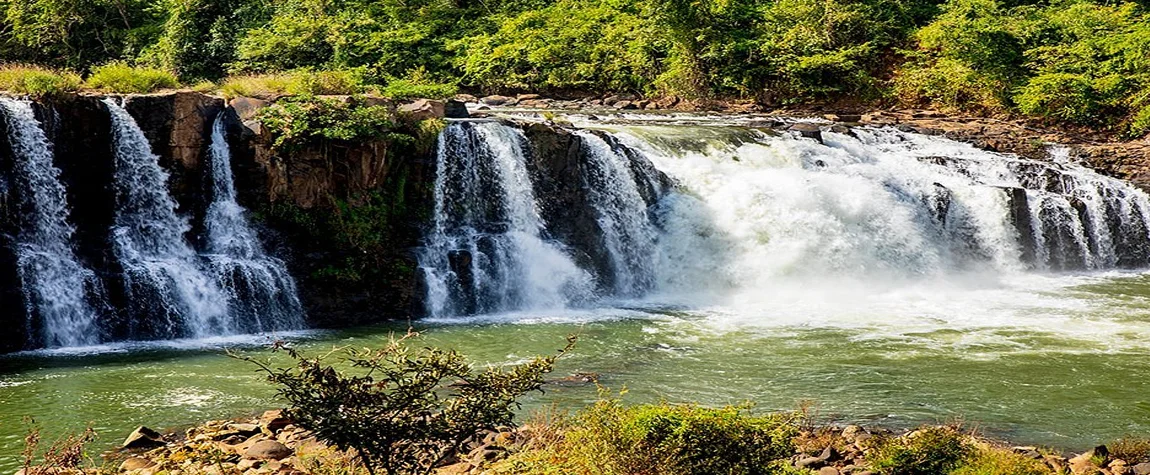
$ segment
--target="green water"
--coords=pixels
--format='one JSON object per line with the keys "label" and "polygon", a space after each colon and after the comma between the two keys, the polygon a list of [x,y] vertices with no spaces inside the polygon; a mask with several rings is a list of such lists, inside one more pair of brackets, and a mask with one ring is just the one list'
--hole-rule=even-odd
{"label": "green water", "polygon": [[[457,348],[485,365],[515,362],[560,348],[569,332],[581,335],[575,352],[559,362],[555,376],[594,371],[610,389],[628,388],[626,402],[693,401],[716,405],[754,400],[762,410],[793,409],[810,400],[822,420],[899,426],[960,419],[1015,442],[1078,448],[1130,434],[1150,435],[1150,311],[1150,278],[1138,275],[1059,277],[1025,285],[1004,285],[988,295],[978,288],[959,291],[933,290],[942,297],[924,300],[902,290],[890,297],[906,303],[898,313],[889,313],[884,298],[810,304],[808,295],[771,310],[621,308],[540,315],[514,315],[417,325],[426,344]],[[168,429],[205,420],[253,413],[278,405],[274,392],[247,363],[223,355],[224,346],[259,355],[265,351],[258,344],[225,342],[110,347],[0,357],[0,473],[14,469],[26,429],[23,418],[31,415],[50,437],[91,424],[99,434],[98,448],[111,447],[137,425]],[[405,327],[381,326],[309,335],[295,340],[304,350],[319,351],[342,345],[372,346]],[[588,385],[554,385],[528,401],[527,410],[550,404],[576,409],[596,397],[596,388]]]}

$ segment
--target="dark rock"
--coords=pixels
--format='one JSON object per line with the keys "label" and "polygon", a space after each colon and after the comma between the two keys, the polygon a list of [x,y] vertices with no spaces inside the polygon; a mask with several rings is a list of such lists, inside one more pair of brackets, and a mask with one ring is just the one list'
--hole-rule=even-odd
{"label": "dark rock", "polygon": [[285,445],[277,441],[271,440],[262,440],[252,445],[246,449],[243,455],[247,458],[266,460],[278,460],[286,458],[292,455],[293,451]]}
{"label": "dark rock", "polygon": [[292,423],[291,419],[285,417],[281,409],[265,411],[261,416],[259,423],[262,428],[269,433],[275,433]]}
{"label": "dark rock", "polygon": [[820,142],[822,142],[821,128],[816,124],[810,123],[794,123],[786,130],[796,133],[800,136],[806,138],[810,138]]}
{"label": "dark rock", "polygon": [[121,449],[145,449],[157,447],[165,445],[161,434],[144,426],[140,426],[129,435],[121,445]]}

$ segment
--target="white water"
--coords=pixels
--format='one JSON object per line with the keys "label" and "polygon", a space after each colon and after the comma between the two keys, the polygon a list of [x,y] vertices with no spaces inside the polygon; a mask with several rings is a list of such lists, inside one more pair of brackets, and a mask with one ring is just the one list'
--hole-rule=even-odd
{"label": "white water", "polygon": [[545,228],[539,215],[523,149],[525,138],[518,129],[495,123],[452,123],[439,137],[433,226],[419,260],[427,288],[427,312],[434,317],[500,311],[563,308],[591,296],[594,286],[590,274],[577,266],[561,245],[542,238]]}
{"label": "white water", "polygon": [[651,288],[654,275],[653,262],[656,232],[648,217],[647,206],[639,191],[639,185],[631,170],[628,157],[622,153],[613,149],[604,139],[593,133],[585,131],[576,131],[582,142],[586,159],[584,171],[588,194],[599,224],[602,243],[610,259],[614,292],[616,297],[640,297]]}
{"label": "white water", "polygon": [[114,253],[124,272],[125,289],[131,306],[133,336],[145,338],[200,337],[233,333],[236,329],[228,316],[227,296],[202,267],[198,257],[184,237],[190,228],[186,219],[176,213],[177,204],[168,193],[168,175],[161,167],[146,138],[132,117],[112,99],[105,99],[105,103],[112,118],[113,141],[115,148],[115,183],[117,198],[117,210],[111,233]]}
{"label": "white water", "polygon": [[25,295],[29,329],[40,328],[39,335],[30,337],[38,344],[48,347],[87,345],[99,341],[99,330],[96,320],[96,313],[88,303],[87,296],[97,285],[94,273],[79,262],[73,250],[74,227],[67,221],[69,213],[65,189],[59,178],[60,172],[54,165],[51,145],[35,116],[31,102],[0,98],[0,107],[6,120],[9,142],[15,156],[14,171],[15,187],[22,209],[21,230],[14,239],[22,288]]}
{"label": "white water", "polygon": [[304,327],[302,307],[298,297],[295,282],[287,271],[283,262],[266,254],[245,216],[246,210],[237,203],[228,144],[226,138],[222,113],[213,124],[209,157],[211,173],[211,203],[208,207],[205,220],[206,236],[206,255],[218,285],[227,292],[233,319],[240,330],[246,332],[298,329]]}

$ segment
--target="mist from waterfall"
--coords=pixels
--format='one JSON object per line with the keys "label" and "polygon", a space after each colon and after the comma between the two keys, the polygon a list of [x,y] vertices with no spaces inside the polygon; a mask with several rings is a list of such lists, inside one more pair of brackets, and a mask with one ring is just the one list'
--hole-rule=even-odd
{"label": "mist from waterfall", "polygon": [[227,295],[205,269],[186,238],[190,226],[186,219],[176,214],[177,204],[168,191],[168,175],[161,167],[144,134],[130,114],[111,98],[103,100],[111,116],[115,159],[116,216],[111,232],[114,255],[123,269],[123,279],[132,317],[131,335],[141,338],[201,337],[233,333],[239,329],[229,317]]}
{"label": "mist from waterfall", "polygon": [[47,347],[75,346],[96,343],[100,338],[97,314],[88,301],[89,296],[99,296],[99,283],[92,271],[80,263],[73,249],[75,229],[70,223],[66,191],[60,179],[60,170],[54,165],[52,147],[34,112],[31,102],[0,98],[0,104],[8,131],[8,141],[14,154],[13,172],[14,180],[13,187],[21,210],[20,229],[14,239],[18,270],[25,301],[30,338]]}
{"label": "mist from waterfall", "polygon": [[246,210],[237,203],[233,174],[231,168],[231,155],[226,136],[224,117],[222,112],[213,123],[209,154],[210,165],[211,201],[205,217],[206,243],[205,255],[220,287],[228,294],[233,325],[240,330],[246,332],[298,329],[304,326],[302,305],[299,300],[295,283],[282,261],[266,254],[257,236],[245,216]]}

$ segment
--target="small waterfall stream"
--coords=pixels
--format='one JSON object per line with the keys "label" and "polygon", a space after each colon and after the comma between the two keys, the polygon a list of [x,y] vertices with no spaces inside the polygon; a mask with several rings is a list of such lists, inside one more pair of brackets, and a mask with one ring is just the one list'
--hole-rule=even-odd
{"label": "small waterfall stream", "polygon": [[543,238],[545,227],[540,217],[528,171],[524,136],[519,129],[496,123],[455,122],[449,125],[439,137],[433,223],[419,260],[427,288],[426,302],[429,315],[440,316],[532,309],[561,308],[589,295],[594,287],[591,276],[576,265],[561,245]]}
{"label": "small waterfall stream", "polygon": [[168,174],[162,169],[145,136],[129,113],[110,98],[105,103],[111,115],[115,148],[115,186],[117,193],[117,208],[114,225],[111,231],[114,253],[123,270],[125,290],[132,305],[132,335],[143,338],[200,337],[233,333],[239,329],[228,316],[228,296],[206,272],[185,236],[190,228],[188,222],[176,213],[177,204],[168,193]]}
{"label": "small waterfall stream", "polygon": [[9,142],[14,154],[14,190],[19,199],[23,217],[20,231],[15,239],[19,273],[26,301],[29,331],[39,327],[39,343],[48,347],[76,346],[97,343],[100,338],[97,314],[87,300],[90,295],[98,295],[98,283],[93,272],[79,262],[73,250],[74,227],[68,221],[69,213],[65,189],[60,180],[60,170],[55,167],[50,143],[36,118],[30,102],[0,98],[0,108],[6,121]]}
{"label": "small waterfall stream", "polygon": [[236,194],[231,167],[231,156],[225,133],[224,117],[222,113],[213,123],[209,157],[210,161],[211,202],[206,213],[206,256],[215,275],[218,285],[227,292],[235,325],[244,332],[261,332],[275,330],[299,329],[303,327],[303,310],[297,294],[295,282],[287,271],[283,262],[266,254],[245,216],[246,211],[236,201]]}
{"label": "small waterfall stream", "polygon": [[648,217],[647,205],[639,191],[639,183],[631,171],[630,160],[624,153],[614,150],[602,137],[587,131],[577,131],[583,146],[586,159],[583,177],[586,181],[586,188],[597,218],[603,244],[610,258],[614,295],[621,297],[639,297],[649,290],[653,284],[654,272],[655,230]]}

